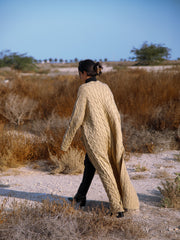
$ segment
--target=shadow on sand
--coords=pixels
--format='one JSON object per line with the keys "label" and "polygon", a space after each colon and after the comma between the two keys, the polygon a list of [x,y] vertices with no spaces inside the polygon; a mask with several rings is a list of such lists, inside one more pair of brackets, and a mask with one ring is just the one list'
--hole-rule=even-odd
{"label": "shadow on sand", "polygon": [[[72,204],[67,198],[71,196],[62,196],[44,193],[28,192],[12,190],[8,189],[9,185],[4,185],[0,184],[0,196],[7,197],[7,198],[16,199],[14,198],[32,201],[37,202],[41,202],[44,200],[55,201],[63,204],[65,202]],[[161,198],[159,193],[160,192],[156,191],[150,194],[152,194],[153,195],[139,194],[138,193],[139,201],[151,206],[159,206]],[[101,208],[103,207],[109,209],[109,202],[100,201],[92,200],[87,200],[85,209]]]}

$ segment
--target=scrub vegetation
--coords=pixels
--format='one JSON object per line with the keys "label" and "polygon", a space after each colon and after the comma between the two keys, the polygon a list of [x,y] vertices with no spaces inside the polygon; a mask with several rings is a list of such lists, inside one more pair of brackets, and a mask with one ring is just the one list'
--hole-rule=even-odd
{"label": "scrub vegetation", "polygon": [[3,211],[7,203],[2,204],[0,211],[0,240],[21,239],[23,240],[28,239],[34,239],[38,240],[43,239],[53,239],[51,240],[60,239],[64,240],[71,239],[75,240],[84,239],[102,239],[107,240],[109,239],[116,240],[121,238],[126,239],[141,239],[147,236],[146,232],[143,228],[143,224],[133,220],[130,218],[126,218],[121,220],[111,217],[104,207],[95,209],[88,211],[84,211],[79,209],[75,210],[74,206],[68,204],[60,199],[60,203],[58,201],[51,202],[47,200],[40,205],[36,204],[30,207],[27,203],[19,205],[15,201],[12,205],[13,211]]}
{"label": "scrub vegetation", "polygon": [[162,183],[158,188],[162,195],[163,196],[162,201],[162,206],[164,207],[180,209],[180,176],[178,176],[173,180],[167,180],[163,182]]}
{"label": "scrub vegetation", "polygon": [[24,71],[35,71],[37,68],[35,64],[36,61],[35,60],[33,57],[30,57],[25,54],[21,54],[14,52],[10,52],[10,50],[8,50],[0,52],[0,67],[10,67],[17,70]]}
{"label": "scrub vegetation", "polygon": [[[3,171],[11,167],[16,167],[31,163],[38,168],[39,160],[46,162],[46,169],[53,174],[59,173],[70,174],[80,174],[83,170],[84,149],[81,139],[80,131],[78,131],[69,151],[64,153],[59,149],[76,99],[77,91],[80,84],[78,76],[62,75],[49,76],[47,71],[39,69],[38,74],[24,74],[16,70],[0,70],[0,170]],[[113,92],[122,120],[123,139],[126,151],[126,160],[128,160],[130,152],[141,153],[153,153],[162,149],[180,149],[180,101],[179,97],[180,81],[180,68],[176,66],[171,70],[164,72],[149,72],[138,69],[134,70],[124,67],[110,73],[105,73],[100,77],[101,81],[107,83]],[[127,217],[120,220],[109,216],[108,210],[104,208],[84,210],[76,208],[59,199],[53,202],[47,200],[41,203],[31,205],[27,203],[21,204],[14,202],[11,207],[12,211],[6,210],[6,198],[0,208],[0,239],[88,239],[147,239],[146,227],[131,217]],[[159,189],[162,195],[162,206],[179,208],[179,175],[174,182],[165,181]],[[137,171],[149,170],[138,164]],[[134,179],[143,179],[147,176],[138,174]],[[155,177],[164,178],[168,177],[163,173]],[[176,161],[180,161],[178,155]]]}
{"label": "scrub vegetation", "polygon": [[141,47],[140,49],[134,48],[130,51],[136,56],[132,58],[137,60],[137,65],[156,65],[161,64],[161,63],[169,58],[171,49],[168,48],[161,44],[152,44],[154,43],[149,44],[146,42],[144,42]]}
{"label": "scrub vegetation", "polygon": [[[28,74],[24,75],[14,70],[9,71],[0,71],[0,164],[0,168],[3,169],[20,165],[33,161],[41,159],[48,159],[50,164],[58,167],[55,159],[59,161],[62,160],[66,166],[64,153],[60,150],[60,145],[71,115],[76,98],[78,88],[80,84],[78,76],[62,75],[49,76],[48,74]],[[180,83],[180,69],[177,65],[172,70],[155,72],[149,72],[138,69],[135,70],[126,68],[112,72],[104,73],[100,78],[101,81],[107,83],[113,92],[117,106],[121,115],[124,145],[127,152],[148,152],[152,153],[164,149],[179,149],[179,145],[180,103],[179,95]],[[81,139],[80,131],[78,131],[71,147],[83,151],[84,149]],[[72,163],[73,169],[72,174],[81,172],[81,168],[76,168]],[[68,173],[67,166],[62,170]],[[72,154],[76,155],[75,150],[71,150]]]}

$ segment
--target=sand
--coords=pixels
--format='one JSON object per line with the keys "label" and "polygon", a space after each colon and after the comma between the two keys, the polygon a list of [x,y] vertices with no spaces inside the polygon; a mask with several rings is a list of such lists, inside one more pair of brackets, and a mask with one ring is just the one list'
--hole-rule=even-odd
{"label": "sand", "polygon": [[[175,155],[180,153],[177,151],[166,151],[155,154],[130,154],[130,158],[126,163],[127,168],[133,184],[138,194],[140,202],[140,210],[132,212],[125,213],[125,217],[131,217],[136,221],[142,222],[147,227],[145,227],[148,234],[148,239],[180,239],[180,211],[173,209],[162,208],[160,204],[161,196],[157,187],[160,186],[162,181],[168,178],[174,179],[177,173],[180,173],[180,163],[175,160]],[[26,201],[31,204],[39,202],[40,205],[43,199],[56,199],[60,197],[64,199],[68,202],[68,197],[74,196],[82,178],[82,174],[78,175],[67,175],[61,174],[53,175],[48,172],[41,169],[34,169],[35,165],[30,165],[24,167],[13,169],[0,173],[0,204],[2,204],[4,199],[7,199],[6,208],[11,208],[11,203],[15,200],[18,202]],[[108,198],[100,180],[98,175],[96,174],[88,193],[87,198],[87,207],[100,207],[102,203],[108,208],[109,207]],[[136,169],[138,166],[147,168],[145,172],[137,172]],[[143,180],[139,176],[143,176]],[[137,180],[133,180],[136,176]]]}

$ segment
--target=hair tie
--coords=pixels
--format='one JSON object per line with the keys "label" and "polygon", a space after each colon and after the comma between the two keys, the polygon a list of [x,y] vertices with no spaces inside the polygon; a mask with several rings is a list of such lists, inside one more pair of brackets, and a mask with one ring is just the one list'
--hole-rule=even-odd
{"label": "hair tie", "polygon": [[104,68],[102,66],[98,61],[97,70],[97,74],[100,75],[102,74],[102,71],[100,71]]}
{"label": "hair tie", "polygon": [[97,67],[97,71],[96,71],[99,76],[100,71],[100,67],[98,65]]}
{"label": "hair tie", "polygon": [[97,75],[99,75],[103,72],[101,72],[102,68],[103,68],[99,62],[96,62],[94,66],[94,69]]}

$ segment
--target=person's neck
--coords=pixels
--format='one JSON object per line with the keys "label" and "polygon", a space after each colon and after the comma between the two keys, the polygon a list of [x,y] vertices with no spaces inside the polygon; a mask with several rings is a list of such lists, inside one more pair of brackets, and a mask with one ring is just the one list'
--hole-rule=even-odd
{"label": "person's neck", "polygon": [[85,83],[87,83],[93,81],[97,81],[96,77],[94,76],[95,77],[91,76],[90,76],[86,79]]}

